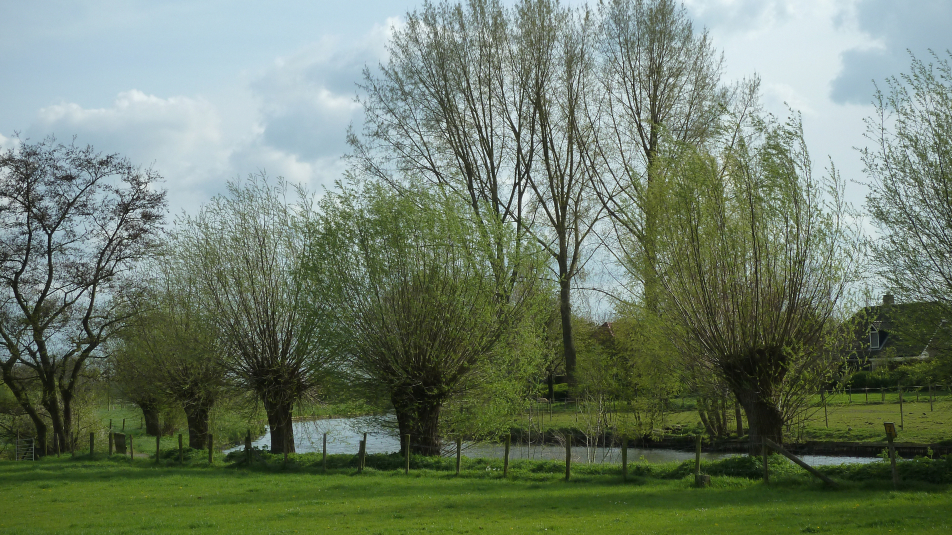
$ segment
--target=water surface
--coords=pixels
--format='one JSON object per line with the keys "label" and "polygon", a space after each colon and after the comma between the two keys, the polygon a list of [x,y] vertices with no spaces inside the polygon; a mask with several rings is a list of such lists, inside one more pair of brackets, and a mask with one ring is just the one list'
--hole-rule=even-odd
{"label": "water surface", "polygon": [[[391,453],[400,451],[400,445],[393,416],[369,416],[364,417],[324,419],[294,422],[295,449],[299,453],[318,452],[322,450],[323,433],[327,433],[327,454],[357,454],[363,434],[367,433],[367,453]],[[657,448],[628,448],[629,463],[641,462],[658,463],[677,461],[694,460],[696,452]],[[514,445],[510,448],[510,459],[565,460],[565,447],[553,445]],[[621,448],[589,448],[575,445],[572,449],[573,463],[621,463]],[[882,461],[875,457],[863,457],[820,455],[800,455],[801,460],[812,466],[847,464],[864,464]],[[502,444],[490,443],[471,443],[463,442],[463,455],[472,458],[504,458],[505,448]],[[701,460],[712,461],[739,455],[735,453],[714,453],[702,452]],[[263,449],[270,447],[270,431],[254,441],[253,445]],[[455,445],[448,444],[444,456],[455,456]]]}

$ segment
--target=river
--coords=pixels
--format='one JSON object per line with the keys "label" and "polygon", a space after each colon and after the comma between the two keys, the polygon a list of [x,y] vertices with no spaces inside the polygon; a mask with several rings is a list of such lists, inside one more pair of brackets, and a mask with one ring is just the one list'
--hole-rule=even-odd
{"label": "river", "polygon": [[[389,429],[387,424],[393,424],[393,418],[385,416],[323,419],[294,422],[295,450],[299,453],[320,452],[322,448],[323,434],[327,433],[327,454],[356,454],[363,434],[367,432],[367,453],[390,453],[400,451],[400,444],[396,432]],[[628,448],[628,462],[663,463],[673,461],[693,460],[696,452],[656,448]],[[562,446],[513,444],[510,450],[510,459],[542,459],[565,460],[565,450]],[[620,448],[588,448],[581,446],[573,446],[572,453],[573,463],[583,463],[592,462],[621,464]],[[862,457],[819,455],[801,455],[800,459],[812,466],[847,464],[864,464],[882,461],[875,457]],[[503,458],[505,450],[504,445],[493,443],[471,443],[463,442],[463,455],[472,458]],[[703,461],[718,460],[737,455],[733,453],[704,453],[700,454]],[[270,448],[270,432],[266,433],[253,442],[254,446],[264,449]],[[450,445],[444,455],[455,455],[455,449]]]}

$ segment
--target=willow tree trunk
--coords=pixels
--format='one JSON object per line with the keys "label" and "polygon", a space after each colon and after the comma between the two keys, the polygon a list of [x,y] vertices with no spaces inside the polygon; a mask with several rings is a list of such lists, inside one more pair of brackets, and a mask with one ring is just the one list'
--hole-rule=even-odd
{"label": "willow tree trunk", "polygon": [[184,408],[188,427],[189,439],[189,447],[193,449],[197,449],[201,450],[206,448],[209,429],[209,415],[210,407],[198,404],[187,404]]}
{"label": "willow tree trunk", "polygon": [[744,433],[743,415],[739,403],[735,402],[734,406],[735,412],[735,419],[738,438],[743,437]]}
{"label": "willow tree trunk", "polygon": [[749,453],[759,455],[764,437],[778,444],[783,444],[782,428],[783,424],[783,417],[778,407],[769,399],[761,399],[755,391],[737,395],[748,419]]}
{"label": "willow tree trunk", "polygon": [[271,438],[271,448],[270,452],[273,454],[290,453],[295,453],[293,426],[293,403],[287,402],[265,402],[265,409],[268,419]]}
{"label": "willow tree trunk", "polygon": [[142,411],[147,435],[154,436],[161,436],[160,411],[156,405],[149,403],[140,403],[139,406]]}
{"label": "willow tree trunk", "polygon": [[783,443],[783,415],[775,399],[774,391],[777,386],[781,384],[787,371],[787,359],[784,349],[776,347],[758,348],[758,349],[734,357],[721,366],[727,383],[743,408],[748,420],[749,449],[751,454],[759,454],[764,437],[779,444]]}
{"label": "willow tree trunk", "polygon": [[[400,432],[402,451],[406,451],[408,446],[411,453],[420,455],[437,456],[441,454],[441,438],[439,432],[439,417],[442,404],[441,400],[426,397],[409,399],[402,399],[396,396],[391,396],[395,411]],[[406,444],[406,435],[410,435],[410,445]]]}

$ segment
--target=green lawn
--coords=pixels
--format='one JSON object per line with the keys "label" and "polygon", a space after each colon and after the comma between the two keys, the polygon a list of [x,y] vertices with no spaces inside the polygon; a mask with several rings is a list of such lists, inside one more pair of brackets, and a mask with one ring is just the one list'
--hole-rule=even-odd
{"label": "green lawn", "polygon": [[895,492],[886,481],[844,482],[840,490],[829,490],[802,474],[779,475],[769,484],[738,477],[714,476],[712,489],[693,489],[690,476],[670,480],[636,477],[624,484],[617,475],[584,474],[567,483],[557,474],[518,472],[507,481],[496,471],[467,469],[461,478],[444,471],[414,470],[408,477],[401,472],[368,470],[359,476],[351,469],[341,469],[325,476],[318,469],[254,470],[230,467],[155,467],[144,459],[131,464],[126,458],[92,461],[49,458],[37,463],[0,462],[0,533],[133,533],[147,531],[175,532],[300,533],[313,532],[390,533],[634,533],[952,533],[952,493],[947,486],[913,483]]}

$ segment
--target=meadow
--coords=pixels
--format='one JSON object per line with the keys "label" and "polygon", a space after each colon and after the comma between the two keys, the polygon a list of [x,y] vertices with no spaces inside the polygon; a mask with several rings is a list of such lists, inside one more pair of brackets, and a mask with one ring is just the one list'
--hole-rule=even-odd
{"label": "meadow", "polygon": [[[452,460],[436,461],[433,468],[417,468],[424,459],[416,459],[409,475],[398,469],[386,469],[387,456],[371,456],[363,473],[358,474],[349,456],[335,456],[325,473],[313,457],[293,457],[288,464],[264,454],[251,468],[243,464],[192,460],[181,466],[143,459],[50,457],[38,462],[0,462],[0,531],[7,533],[136,533],[146,531],[178,532],[283,533],[331,532],[352,533],[733,533],[949,533],[952,529],[952,492],[948,483],[917,481],[908,469],[901,488],[893,490],[885,471],[861,474],[850,467],[830,468],[840,482],[839,489],[829,489],[778,458],[771,461],[773,473],[770,485],[751,477],[714,475],[709,489],[693,488],[693,477],[680,465],[634,466],[628,481],[622,481],[617,466],[580,466],[567,483],[557,463],[513,462],[509,477],[503,477],[498,461],[467,459],[459,477],[449,468]],[[949,460],[933,461],[926,471],[948,470]],[[703,470],[717,475],[720,463],[710,463]],[[742,458],[733,464],[757,466]]]}
{"label": "meadow", "polygon": [[[897,392],[885,393],[885,400],[878,391],[871,391],[867,394],[862,392],[849,395],[842,393],[829,396],[821,402],[819,395],[802,420],[787,430],[785,442],[808,441],[885,442],[883,422],[895,422],[899,431],[898,442],[932,444],[952,440],[952,396],[947,392],[937,392],[931,404],[927,395],[905,394],[901,412]],[[533,431],[575,428],[584,429],[586,416],[573,402],[567,403],[537,404],[532,413]],[[659,435],[704,433],[693,398],[669,400],[663,422],[658,422],[654,434]],[[512,422],[514,426],[525,429],[528,424],[529,412]],[[618,402],[616,416],[623,419],[627,413],[624,404]],[[734,429],[734,412],[730,409],[727,413],[731,431]]]}

